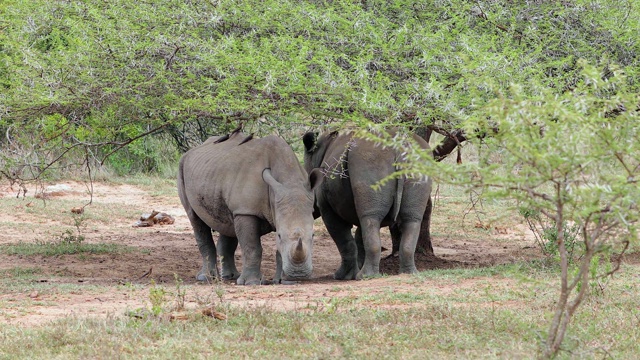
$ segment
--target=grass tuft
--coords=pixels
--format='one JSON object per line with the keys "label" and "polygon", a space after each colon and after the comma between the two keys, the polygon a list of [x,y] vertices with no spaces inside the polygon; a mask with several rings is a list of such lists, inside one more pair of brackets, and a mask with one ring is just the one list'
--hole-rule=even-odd
{"label": "grass tuft", "polygon": [[22,242],[11,244],[0,245],[0,253],[8,255],[29,256],[55,256],[81,254],[117,254],[133,252],[135,248],[117,244],[110,244],[102,243],[90,244],[78,242],[61,242],[49,241],[45,242],[30,243]]}

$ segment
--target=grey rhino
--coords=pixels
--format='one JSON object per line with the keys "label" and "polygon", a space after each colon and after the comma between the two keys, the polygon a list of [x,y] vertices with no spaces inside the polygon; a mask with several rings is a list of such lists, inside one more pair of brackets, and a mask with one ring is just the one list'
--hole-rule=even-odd
{"label": "grey rhino", "polygon": [[[374,145],[371,141],[354,137],[353,133],[328,132],[319,136],[314,132],[308,132],[302,137],[305,148],[304,161],[307,171],[321,166],[328,174],[320,186],[315,189],[317,207],[314,216],[321,215],[327,229],[337,246],[342,259],[341,265],[334,275],[334,279],[358,279],[379,274],[381,251],[380,228],[384,226],[392,227],[394,235],[400,235],[399,249],[400,273],[416,273],[414,256],[422,219],[430,199],[431,187],[431,178],[424,178],[415,180],[402,178],[387,182],[376,191],[371,186],[393,173],[399,157],[395,150]],[[429,145],[417,135],[413,135],[413,140],[425,149]],[[351,230],[353,225],[357,226],[354,240]],[[391,135],[396,133],[390,130]]]}
{"label": "grey rhino", "polygon": [[[314,194],[312,189],[322,178],[322,174],[316,171],[308,176],[289,145],[282,139],[276,136],[254,138],[236,130],[231,135],[210,138],[201,145],[186,152],[180,160],[177,184],[180,199],[193,228],[198,247],[203,259],[203,265],[196,279],[203,282],[210,277],[219,277],[217,262],[218,253],[212,237],[212,229],[219,233],[218,245],[222,266],[221,277],[227,279],[237,279],[237,284],[260,284],[262,280],[261,268],[262,250],[260,237],[275,230],[277,235],[276,270],[274,281],[279,284],[283,275],[292,279],[308,277],[312,272],[312,250]],[[234,256],[238,243],[241,247],[243,259],[242,273],[238,276]]]}

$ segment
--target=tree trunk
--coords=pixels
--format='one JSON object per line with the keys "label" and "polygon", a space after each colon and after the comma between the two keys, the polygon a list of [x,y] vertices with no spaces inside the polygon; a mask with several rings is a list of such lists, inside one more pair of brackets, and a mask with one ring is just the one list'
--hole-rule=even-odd
{"label": "tree trunk", "polygon": [[436,161],[442,161],[451,153],[463,142],[467,140],[466,136],[463,134],[462,130],[456,130],[443,139],[441,143],[436,146],[433,151],[433,155]]}
{"label": "tree trunk", "polygon": [[430,226],[432,207],[432,201],[430,196],[424,213],[421,225],[419,238],[417,243],[416,250],[426,255],[434,255],[430,234]]}

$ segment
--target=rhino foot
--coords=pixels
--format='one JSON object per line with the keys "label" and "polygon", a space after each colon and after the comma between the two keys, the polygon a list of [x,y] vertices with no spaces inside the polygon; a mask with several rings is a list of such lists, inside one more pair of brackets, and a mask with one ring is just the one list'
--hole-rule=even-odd
{"label": "rhino foot", "polygon": [[261,285],[262,283],[262,276],[245,276],[241,275],[236,281],[237,286],[238,285]]}
{"label": "rhino foot", "polygon": [[379,266],[367,266],[366,263],[361,270],[357,273],[356,277],[357,281],[365,278],[369,278],[376,277],[380,275],[379,270]]}
{"label": "rhino foot", "polygon": [[199,272],[196,277],[196,280],[200,282],[209,282],[217,278],[216,277],[216,276],[211,274],[207,272]]}
{"label": "rhino foot", "polygon": [[281,280],[280,283],[282,285],[296,285],[301,283],[298,281],[285,280]]}
{"label": "rhino foot", "polygon": [[258,285],[262,284],[262,281],[260,280],[247,280],[239,278],[236,280],[237,285]]}
{"label": "rhino foot", "polygon": [[401,267],[400,269],[400,273],[413,274],[417,273],[418,272],[416,267],[414,266],[408,266],[406,267]]}
{"label": "rhino foot", "polygon": [[234,280],[238,279],[239,275],[240,274],[232,273],[227,274],[223,273],[222,278],[224,280]]}
{"label": "rhino foot", "polygon": [[200,273],[196,276],[196,280],[202,282],[208,281],[211,280],[211,277],[204,274],[200,274]]}
{"label": "rhino foot", "polygon": [[236,268],[234,261],[228,261],[224,258],[222,258],[221,277],[225,280],[235,280],[241,275],[240,271]]}
{"label": "rhino foot", "polygon": [[340,267],[335,273],[334,275],[334,279],[339,280],[352,280],[356,279],[357,271],[358,273],[358,267],[354,264],[349,265],[351,266],[347,266],[343,263]]}

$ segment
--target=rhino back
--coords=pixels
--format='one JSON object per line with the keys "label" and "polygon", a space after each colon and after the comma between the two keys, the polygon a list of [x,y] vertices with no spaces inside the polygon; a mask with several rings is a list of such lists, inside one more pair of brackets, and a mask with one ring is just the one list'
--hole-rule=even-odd
{"label": "rhino back", "polygon": [[242,134],[238,134],[225,141],[216,144],[213,138],[186,153],[181,160],[181,167],[183,186],[181,197],[207,225],[225,235],[234,236],[233,215],[254,215],[267,221],[262,232],[272,231],[273,220],[269,203],[269,194],[268,185],[262,180],[262,171],[266,168],[271,168],[276,180],[289,179],[302,183],[306,180],[292,150],[284,141],[277,137],[255,138],[245,143],[241,143],[248,138]]}
{"label": "rhino back", "polygon": [[353,194],[350,181],[350,171],[347,159],[348,153],[352,146],[352,138],[351,134],[324,134],[318,141],[318,152],[311,158],[307,159],[311,166],[308,168],[322,167],[326,173],[326,176],[322,183],[316,190],[317,203],[322,207],[328,206],[343,219],[357,225],[359,221],[356,215]]}
{"label": "rhino back", "polygon": [[[324,206],[329,206],[343,219],[359,227],[359,218],[364,215],[373,215],[384,217],[389,214],[389,219],[394,218],[390,213],[396,200],[397,181],[389,181],[382,185],[381,189],[375,191],[370,187],[394,172],[397,154],[393,149],[381,147],[372,142],[359,138],[355,138],[351,132],[336,135],[324,134],[318,141],[318,147],[322,152],[320,157],[321,161],[316,157],[313,161],[313,167],[323,166],[328,174],[321,187],[316,194],[320,201],[324,201]],[[425,141],[417,136],[413,138],[423,147],[428,147]],[[423,190],[416,188],[409,191],[415,193]]]}

